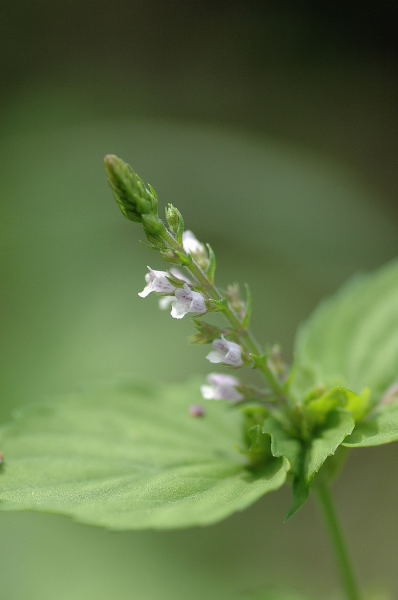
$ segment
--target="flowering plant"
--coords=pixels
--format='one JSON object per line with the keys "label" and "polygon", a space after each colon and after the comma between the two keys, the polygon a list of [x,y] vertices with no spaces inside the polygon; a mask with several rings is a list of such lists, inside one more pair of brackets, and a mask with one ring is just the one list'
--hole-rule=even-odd
{"label": "flowering plant", "polygon": [[[112,155],[105,158],[106,171],[117,203],[127,219],[142,224],[148,243],[170,267],[166,270],[148,269],[140,298],[158,295],[160,309],[169,310],[173,320],[192,317],[196,331],[190,341],[211,346],[206,359],[218,368],[206,380],[168,386],[121,382],[100,390],[71,395],[60,402],[26,411],[2,430],[1,441],[5,459],[0,480],[0,509],[5,510],[30,509],[68,514],[80,521],[116,529],[171,528],[208,524],[218,521],[287,483],[291,484],[293,500],[287,517],[292,516],[304,503],[313,489],[318,495],[331,535],[347,600],[361,599],[329,491],[330,483],[347,456],[348,449],[376,445],[398,441],[398,347],[396,329],[398,322],[398,265],[395,261],[374,274],[357,278],[332,299],[322,304],[299,330],[292,366],[287,365],[279,346],[260,346],[251,328],[252,301],[248,285],[243,298],[237,284],[221,289],[216,283],[216,257],[210,245],[201,243],[192,231],[185,229],[183,217],[175,206],[168,204],[164,221],[159,217],[157,193],[120,159]],[[258,378],[244,375],[250,368]]]}

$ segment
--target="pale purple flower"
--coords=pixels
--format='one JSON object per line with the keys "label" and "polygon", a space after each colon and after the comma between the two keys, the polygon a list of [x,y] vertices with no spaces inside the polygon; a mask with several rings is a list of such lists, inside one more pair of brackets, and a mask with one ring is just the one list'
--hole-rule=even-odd
{"label": "pale purple flower", "polygon": [[212,363],[221,363],[236,367],[243,366],[242,353],[242,349],[240,345],[234,342],[225,339],[224,335],[221,335],[221,338],[214,340],[212,344],[214,349],[205,357]]}
{"label": "pale purple flower", "polygon": [[216,373],[212,373],[207,378],[208,385],[201,385],[201,392],[204,399],[239,401],[244,397],[236,388],[240,383],[238,379],[230,375]]}
{"label": "pale purple flower", "polygon": [[186,230],[183,234],[182,241],[183,247],[185,251],[189,254],[205,254],[205,246],[200,242],[198,240],[191,230]]}
{"label": "pale purple flower", "polygon": [[173,296],[171,296],[167,295],[169,296],[164,296],[159,299],[159,308],[162,310],[168,310],[175,299],[175,297]]}
{"label": "pale purple flower", "polygon": [[171,316],[176,319],[182,319],[186,314],[191,313],[204,314],[207,310],[205,300],[203,296],[200,292],[193,291],[187,284],[184,284],[183,288],[177,288],[175,291],[175,297],[172,303]]}
{"label": "pale purple flower", "polygon": [[174,292],[175,288],[172,284],[168,279],[168,272],[162,271],[153,270],[148,265],[148,272],[145,276],[146,285],[142,292],[141,291],[138,295],[143,298],[147,297],[150,293],[154,292],[168,294],[166,293]]}

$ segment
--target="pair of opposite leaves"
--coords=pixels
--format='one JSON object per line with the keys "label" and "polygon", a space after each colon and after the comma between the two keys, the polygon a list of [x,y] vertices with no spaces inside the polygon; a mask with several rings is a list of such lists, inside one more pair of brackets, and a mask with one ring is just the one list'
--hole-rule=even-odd
{"label": "pair of opposite leaves", "polygon": [[[199,385],[196,380],[181,385],[157,386],[134,383],[121,383],[99,390],[70,395],[56,402],[25,410],[10,423],[2,428],[0,444],[6,458],[0,473],[0,510],[36,510],[70,515],[79,521],[116,529],[171,528],[210,524],[244,508],[265,494],[282,486],[289,472],[293,472],[296,489],[296,509],[306,497],[309,484],[328,456],[333,455],[339,446],[357,447],[383,444],[398,440],[398,403],[378,404],[365,419],[355,422],[350,412],[343,409],[332,411],[330,424],[312,441],[305,458],[306,472],[299,466],[297,444],[271,422],[266,423],[265,431],[270,435],[273,458],[260,472],[249,471],[238,448],[241,436],[241,413],[225,409],[224,403],[207,403],[205,419],[192,419],[186,410],[197,398]],[[378,403],[384,392],[398,377],[398,262],[393,262],[375,274],[359,277],[347,285],[334,297],[321,305],[307,323],[302,326],[297,337],[291,394],[299,400],[318,384],[328,387],[339,386],[357,392],[370,387],[374,403]]]}

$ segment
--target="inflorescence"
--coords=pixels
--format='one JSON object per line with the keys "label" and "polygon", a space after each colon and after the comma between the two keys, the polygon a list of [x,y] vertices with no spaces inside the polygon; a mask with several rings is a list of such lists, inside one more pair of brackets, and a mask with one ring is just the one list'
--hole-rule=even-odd
{"label": "inflorescence", "polygon": [[[209,362],[236,370],[246,365],[259,370],[265,377],[266,385],[262,389],[249,385],[244,385],[236,376],[223,373],[211,373],[200,389],[204,399],[227,400],[235,404],[253,403],[265,407],[276,401],[284,402],[287,371],[277,346],[264,351],[255,339],[250,329],[251,307],[250,291],[246,286],[246,299],[241,298],[239,286],[234,284],[223,290],[216,286],[215,280],[216,262],[215,255],[210,245],[201,243],[191,231],[185,229],[183,217],[176,207],[169,203],[166,208],[164,221],[159,217],[156,191],[138,176],[131,167],[115,155],[106,155],[105,160],[107,175],[116,200],[124,216],[130,220],[141,223],[150,246],[159,252],[164,261],[173,264],[167,271],[148,268],[145,278],[145,288],[138,294],[142,299],[153,293],[159,297],[159,308],[169,310],[173,319],[181,319],[188,315],[193,316],[196,332],[191,338],[191,342],[199,344],[211,344],[212,348],[206,357]],[[211,312],[222,313],[228,325],[222,328],[203,320],[202,316]],[[196,405],[190,411],[193,416],[203,416],[203,410]]]}

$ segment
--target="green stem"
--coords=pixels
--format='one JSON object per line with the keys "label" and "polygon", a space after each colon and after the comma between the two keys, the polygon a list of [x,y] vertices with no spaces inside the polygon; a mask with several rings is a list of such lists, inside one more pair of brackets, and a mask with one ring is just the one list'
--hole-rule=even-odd
{"label": "green stem", "polygon": [[350,559],[341,527],[339,523],[329,490],[327,486],[324,482],[320,482],[316,487],[320,504],[334,550],[336,560],[347,600],[361,600],[361,596]]}

